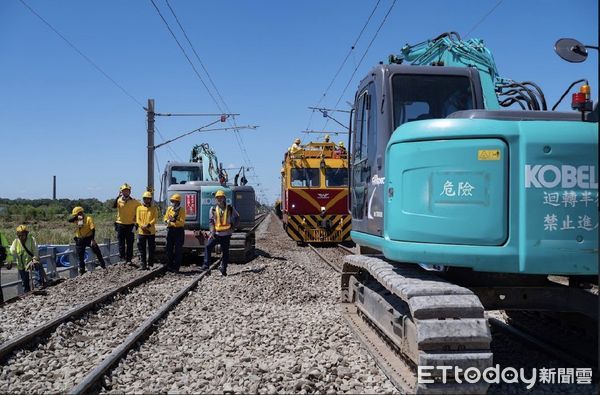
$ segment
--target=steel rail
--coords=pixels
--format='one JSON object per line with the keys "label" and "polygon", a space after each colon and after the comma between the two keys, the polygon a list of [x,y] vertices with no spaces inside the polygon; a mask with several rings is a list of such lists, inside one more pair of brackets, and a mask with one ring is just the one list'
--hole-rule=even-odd
{"label": "steel rail", "polygon": [[342,273],[342,267],[331,262],[318,251],[313,245],[309,244],[308,245],[311,249],[313,251],[328,265],[334,270],[338,273]]}
{"label": "steel rail", "polygon": [[338,244],[337,247],[338,248],[344,250],[344,251],[349,253],[353,255],[354,255],[357,253],[352,249],[343,245]]}
{"label": "steel rail", "polygon": [[96,306],[112,298],[118,294],[128,292],[130,288],[135,287],[155,277],[164,272],[165,267],[159,267],[120,286],[99,296],[84,304],[77,306],[54,318],[38,326],[15,338],[9,340],[0,345],[0,361],[4,360],[16,349],[22,348],[31,343],[35,342],[38,337],[46,336],[62,323],[75,319],[87,312],[91,310]]}
{"label": "steel rail", "polygon": [[221,260],[219,259],[206,271],[198,276],[158,309],[158,310],[147,319],[118,346],[114,349],[112,353],[102,361],[87,375],[75,386],[67,393],[72,394],[83,394],[88,392],[104,377],[111,367],[118,363],[129,351],[137,345],[140,340],[146,339],[152,330],[156,328],[156,323],[163,318],[191,291],[195,288],[202,279],[209,275],[210,271],[217,267]]}
{"label": "steel rail", "polygon": [[266,218],[269,213],[269,212],[261,214],[255,216],[255,225],[250,229],[250,233],[251,232],[255,231],[258,227]]}

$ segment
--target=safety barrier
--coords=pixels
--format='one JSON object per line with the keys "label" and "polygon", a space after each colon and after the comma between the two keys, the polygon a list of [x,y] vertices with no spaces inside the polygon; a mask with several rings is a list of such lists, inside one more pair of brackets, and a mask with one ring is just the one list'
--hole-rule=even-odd
{"label": "safety barrier", "polygon": [[[72,278],[78,276],[78,262],[79,262],[74,244],[70,244],[67,250],[59,253],[56,252],[56,247],[47,247],[47,253],[40,256],[40,261],[45,267],[46,274],[49,280],[55,280],[61,277]],[[113,263],[111,258],[119,256],[117,242],[111,242],[111,239],[104,239],[104,243],[99,244],[100,249],[107,265],[120,261],[117,258]],[[0,285],[3,293],[5,289],[16,288],[16,296],[25,293],[21,279]],[[98,264],[98,260],[92,252],[89,256],[94,258],[86,260],[86,267],[88,271],[93,271]],[[62,256],[69,256],[69,266],[57,268],[56,261]],[[11,298],[5,298],[6,301]]]}

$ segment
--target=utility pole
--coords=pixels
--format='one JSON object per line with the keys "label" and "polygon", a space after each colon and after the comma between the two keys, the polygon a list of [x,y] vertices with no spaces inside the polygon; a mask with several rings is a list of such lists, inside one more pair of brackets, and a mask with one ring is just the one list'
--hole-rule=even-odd
{"label": "utility pole", "polygon": [[54,175],[53,178],[53,200],[56,200],[56,175]]}
{"label": "utility pole", "polygon": [[148,99],[147,116],[147,172],[147,187],[153,191],[154,189],[154,152],[155,148],[154,143],[154,126],[155,120],[154,103],[154,99]]}

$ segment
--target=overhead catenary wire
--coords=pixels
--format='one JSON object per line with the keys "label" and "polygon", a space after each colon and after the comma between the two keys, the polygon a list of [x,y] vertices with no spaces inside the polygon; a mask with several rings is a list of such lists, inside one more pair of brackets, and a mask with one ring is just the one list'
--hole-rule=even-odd
{"label": "overhead catenary wire", "polygon": [[478,28],[495,10],[500,6],[503,1],[504,0],[499,0],[493,7],[476,22],[468,31],[464,36],[466,37]]}
{"label": "overhead catenary wire", "polygon": [[397,0],[394,0],[383,18],[376,31],[364,52],[355,68],[354,69],[348,81],[338,99],[334,107],[334,111],[338,109],[338,106],[342,99],[346,91],[353,80],[355,76],[358,69],[362,63],[367,54],[382,28],[387,20],[388,17],[396,4]]}
{"label": "overhead catenary wire", "polygon": [[[227,112],[231,112],[204,64],[186,32],[175,11],[168,0],[166,0],[167,5],[171,12],[194,54],[207,76],[217,95],[223,104],[223,108],[212,93],[210,89],[201,77],[185,50],[175,35],[169,24],[164,17],[158,8],[154,0],[150,0],[169,31],[193,69],[219,110],[222,112],[224,107]],[[242,159],[245,165],[253,169],[252,171],[256,174],[255,170],[242,138],[239,134],[239,128],[234,116],[227,120],[230,124],[233,123],[234,136],[242,154]],[[264,189],[260,186],[260,191],[264,197],[265,194]]]}
{"label": "overhead catenary wire", "polygon": [[[319,99],[318,104],[314,107],[319,107],[319,106],[325,98],[348,60],[350,56],[355,49],[358,42],[362,36],[373,16],[379,5],[381,0],[378,0],[366,21],[363,26],[358,35],[354,41],[345,57],[328,85],[323,93]],[[310,129],[315,109],[311,113],[308,125],[306,129]]]}
{"label": "overhead catenary wire", "polygon": [[87,62],[91,65],[106,78],[124,94],[137,104],[143,109],[143,104],[130,93],[121,85],[106,72],[94,61],[61,33],[51,24],[45,19],[29,5],[23,0],[19,0],[28,10],[38,18],[66,43]]}
{"label": "overhead catenary wire", "polygon": [[168,30],[172,37],[175,41],[186,59],[192,68],[194,72],[200,81],[207,91],[209,95],[215,103],[220,111],[224,112],[223,110],[200,74],[190,58],[184,48],[175,34],[167,21],[158,7],[154,0],[150,0],[155,9]]}
{"label": "overhead catenary wire", "polygon": [[188,36],[186,31],[180,21],[170,3],[169,0],[166,0],[166,3],[173,16],[182,32],[187,42],[203,70],[205,72],[208,79],[215,91],[217,95],[226,108],[228,108],[221,94],[209,73]]}
{"label": "overhead catenary wire", "polygon": [[[183,160],[170,145],[167,145],[167,149],[168,149],[171,156],[174,160],[176,159],[180,161],[184,161]],[[159,135],[163,142],[167,140],[157,127],[156,128],[156,124],[154,128]],[[156,149],[155,152],[156,154]]]}

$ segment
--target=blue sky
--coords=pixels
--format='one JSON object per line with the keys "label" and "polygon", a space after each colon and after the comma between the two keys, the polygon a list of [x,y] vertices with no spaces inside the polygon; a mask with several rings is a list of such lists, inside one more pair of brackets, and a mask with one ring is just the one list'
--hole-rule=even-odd
{"label": "blue sky", "polygon": [[[44,198],[52,195],[52,175],[57,175],[59,198],[96,197],[103,200],[115,195],[121,182],[132,183],[136,197],[146,188],[146,135],[145,112],[47,27],[18,0],[0,0],[0,136],[2,140],[0,197]],[[373,1],[209,1],[169,0],[229,109],[238,114],[237,125],[258,124],[258,130],[239,132],[258,178],[251,179],[272,203],[279,193],[279,172],[282,155],[295,137],[308,138],[299,132],[307,128],[311,113],[307,107],[316,105],[377,2]],[[572,81],[588,77],[595,101],[598,97],[598,53],[592,50],[586,63],[572,64],[562,61],[553,51],[554,42],[561,37],[573,37],[592,45],[598,45],[598,4],[593,0],[541,1],[504,0],[488,17],[478,24],[499,0],[443,1],[398,1],[360,66],[359,61],[393,0],[381,0],[373,18],[322,104],[332,107],[341,95],[341,103],[352,101],[356,85],[370,67],[408,43],[416,43],[451,30],[483,39],[493,53],[501,75],[518,81],[533,80],[543,87],[549,104],[553,104]],[[149,0],[59,1],[24,0],[142,104],[154,97],[157,112],[220,112],[188,64]],[[242,153],[232,132],[211,132],[189,136],[156,151],[161,168],[167,160],[188,160],[192,145],[207,142],[214,147],[225,166],[242,166]],[[156,126],[167,139],[210,122],[212,118],[158,118]],[[155,0],[181,41],[186,44],[164,0]],[[309,128],[322,130],[325,119],[315,114]],[[344,96],[342,92],[356,66],[358,70]],[[560,108],[567,109],[570,101],[568,96]]]}

